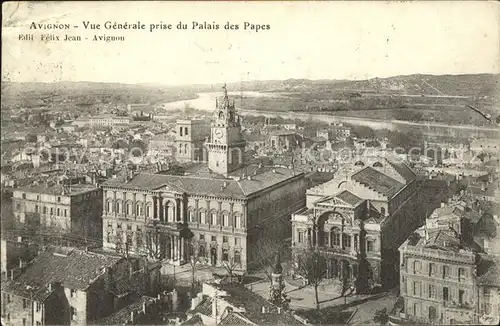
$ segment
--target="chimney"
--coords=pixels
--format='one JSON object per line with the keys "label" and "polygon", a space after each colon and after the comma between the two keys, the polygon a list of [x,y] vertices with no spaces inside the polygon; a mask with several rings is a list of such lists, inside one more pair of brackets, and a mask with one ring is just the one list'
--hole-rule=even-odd
{"label": "chimney", "polygon": [[133,311],[131,311],[130,319],[132,324],[136,323],[135,322],[135,312]]}
{"label": "chimney", "polygon": [[266,306],[262,306],[262,314],[266,314],[267,312]]}
{"label": "chimney", "polygon": [[22,259],[20,257],[19,260],[19,268],[22,268],[24,265],[24,263]]}

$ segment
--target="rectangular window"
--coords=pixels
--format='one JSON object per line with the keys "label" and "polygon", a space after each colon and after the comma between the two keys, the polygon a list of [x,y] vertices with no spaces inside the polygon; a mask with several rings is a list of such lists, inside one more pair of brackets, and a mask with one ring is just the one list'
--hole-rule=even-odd
{"label": "rectangular window", "polygon": [[76,290],[72,289],[70,289],[70,296],[71,298],[76,297]]}
{"label": "rectangular window", "polygon": [[465,291],[463,290],[459,290],[459,303],[462,304],[464,303],[465,293]]}
{"label": "rectangular window", "polygon": [[60,216],[60,210],[61,209],[57,208],[57,214],[55,215]]}
{"label": "rectangular window", "polygon": [[132,231],[132,226],[133,225],[129,224],[127,226],[127,231]]}
{"label": "rectangular window", "polygon": [[21,209],[21,205],[20,204],[16,204],[16,208],[19,212]]}
{"label": "rectangular window", "polygon": [[67,217],[67,209],[65,209],[64,212],[64,217]]}
{"label": "rectangular window", "polygon": [[458,270],[458,274],[459,282],[461,282],[465,281],[466,277],[466,270],[463,268],[459,268]]}
{"label": "rectangular window", "polygon": [[212,214],[211,212],[211,225],[217,225],[217,215],[214,211]]}
{"label": "rectangular window", "polygon": [[146,217],[150,217],[151,216],[150,213],[151,207],[150,206],[146,206]]}
{"label": "rectangular window", "polygon": [[433,263],[429,263],[429,276],[433,276],[435,273],[435,265]]}
{"label": "rectangular window", "polygon": [[22,299],[23,305],[23,309],[26,309],[28,304],[27,305],[27,300],[26,299]]}
{"label": "rectangular window", "polygon": [[77,314],[77,310],[73,307],[71,307],[71,320],[74,320],[72,321],[76,320]]}
{"label": "rectangular window", "polygon": [[374,250],[374,241],[370,240],[368,240],[367,243],[367,251],[369,252],[373,252]]}
{"label": "rectangular window", "polygon": [[41,305],[37,300],[36,305],[36,312],[39,312],[41,309]]}
{"label": "rectangular window", "polygon": [[299,243],[303,243],[304,241],[304,232],[299,232],[298,235],[298,241]]}
{"label": "rectangular window", "polygon": [[41,326],[41,322],[37,321],[36,322],[36,326]]}
{"label": "rectangular window", "polygon": [[23,318],[22,321],[22,325],[25,326],[26,326],[26,318]]}
{"label": "rectangular window", "polygon": [[240,239],[238,238],[233,239],[235,240],[235,246],[240,246]]}
{"label": "rectangular window", "polygon": [[442,268],[442,277],[444,278],[448,278],[449,276],[449,266],[443,265]]}
{"label": "rectangular window", "polygon": [[416,296],[420,296],[420,282],[414,282],[413,285],[413,294]]}
{"label": "rectangular window", "polygon": [[43,214],[47,214],[47,207],[44,206],[43,209]]}
{"label": "rectangular window", "polygon": [[211,239],[212,242],[216,242],[216,236],[212,236]]}
{"label": "rectangular window", "polygon": [[35,205],[35,212],[38,213],[39,211],[39,206],[37,205]]}
{"label": "rectangular window", "polygon": [[200,234],[200,240],[205,240],[205,235],[204,234]]}
{"label": "rectangular window", "polygon": [[50,215],[53,215],[54,214],[54,210],[51,206],[50,211]]}
{"label": "rectangular window", "polygon": [[447,287],[443,287],[443,299],[444,301],[448,301],[449,299],[449,289]]}
{"label": "rectangular window", "polygon": [[354,235],[354,248],[357,252],[358,248],[358,235]]}
{"label": "rectangular window", "polygon": [[228,237],[227,236],[223,236],[223,243],[228,243]]}
{"label": "rectangular window", "polygon": [[429,298],[434,298],[435,296],[435,286],[431,284],[429,284],[428,293]]}
{"label": "rectangular window", "polygon": [[343,234],[342,240],[343,244],[343,248],[346,249],[350,249],[351,245],[351,237],[349,235]]}

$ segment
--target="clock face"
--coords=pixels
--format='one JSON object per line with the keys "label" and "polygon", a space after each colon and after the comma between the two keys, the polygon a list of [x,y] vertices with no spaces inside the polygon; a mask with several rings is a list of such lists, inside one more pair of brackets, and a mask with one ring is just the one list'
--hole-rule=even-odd
{"label": "clock face", "polygon": [[222,138],[223,134],[222,130],[218,129],[215,131],[215,137],[219,139]]}

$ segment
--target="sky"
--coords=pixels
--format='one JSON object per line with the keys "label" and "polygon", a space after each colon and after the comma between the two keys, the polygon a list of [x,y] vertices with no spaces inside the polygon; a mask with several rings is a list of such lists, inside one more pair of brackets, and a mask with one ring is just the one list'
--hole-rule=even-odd
{"label": "sky", "polygon": [[[2,79],[26,82],[86,81],[130,83],[157,83],[169,85],[204,84],[253,80],[282,80],[292,78],[323,79],[363,79],[420,73],[436,74],[500,73],[500,3],[481,1],[449,2],[431,1],[413,2],[305,2],[298,2],[109,2],[4,2],[2,8]],[[140,21],[146,25],[146,30],[86,30],[83,26],[84,20],[103,25],[107,21],[120,23]],[[71,30],[34,30],[29,27],[34,23],[70,23]],[[115,42],[91,41],[94,36],[125,36],[125,41]],[[192,22],[219,24],[219,30],[192,29]],[[243,23],[270,25],[270,30],[243,30]],[[40,36],[48,32],[60,36],[61,42],[40,41]],[[173,30],[149,30],[149,24],[173,24]],[[62,41],[65,34],[83,37],[81,42]],[[34,41],[19,41],[19,34],[33,34]],[[226,22],[239,25],[240,29],[231,31],[223,29]],[[180,22],[188,24],[188,30],[178,30],[174,27]]]}

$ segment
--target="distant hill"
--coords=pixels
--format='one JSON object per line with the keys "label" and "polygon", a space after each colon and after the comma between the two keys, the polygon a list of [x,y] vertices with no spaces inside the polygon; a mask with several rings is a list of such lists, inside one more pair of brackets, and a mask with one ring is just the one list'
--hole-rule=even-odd
{"label": "distant hill", "polygon": [[[280,92],[307,89],[312,87],[324,90],[339,90],[373,92],[392,92],[406,94],[412,94],[474,96],[491,96],[500,94],[500,74],[437,75],[414,74],[405,76],[397,76],[386,78],[376,78],[365,80],[330,80],[324,79],[320,80],[298,79],[276,80],[265,80],[234,82],[227,84],[229,90],[266,91],[276,91]],[[169,92],[184,91],[189,93],[193,92],[220,91],[223,84],[204,84],[169,86],[150,83],[133,84],[88,82],[30,83],[2,82],[2,93],[13,94],[19,93],[34,92],[38,93],[69,92],[85,93],[89,91],[106,92],[111,90],[157,92]]]}

